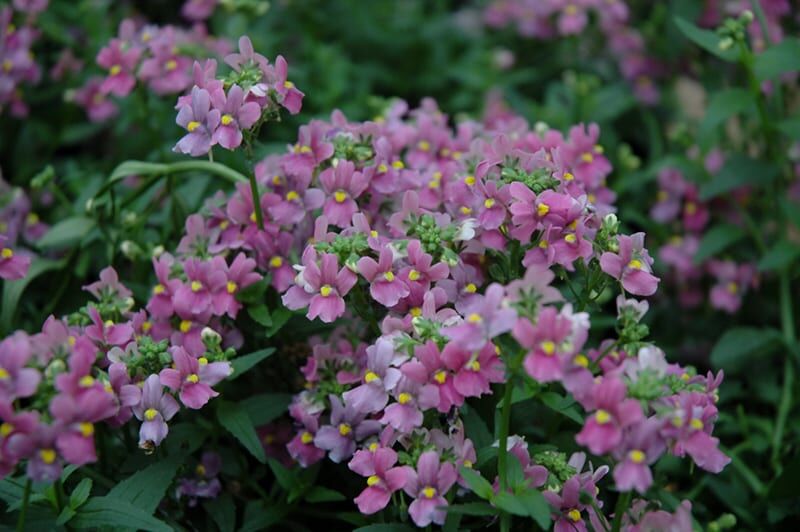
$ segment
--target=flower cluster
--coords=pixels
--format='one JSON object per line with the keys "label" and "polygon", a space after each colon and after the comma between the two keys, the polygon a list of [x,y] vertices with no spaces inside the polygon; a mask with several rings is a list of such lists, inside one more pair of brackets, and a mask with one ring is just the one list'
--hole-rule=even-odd
{"label": "flower cluster", "polygon": [[[47,231],[48,227],[33,209],[33,199],[21,189],[10,185],[5,182],[0,173],[0,279],[19,279],[25,276],[32,260],[33,254],[28,247],[34,244]],[[45,195],[38,200],[45,206],[53,200]]]}
{"label": "flower cluster", "polygon": [[48,0],[15,0],[12,4],[0,6],[0,115],[7,107],[14,117],[25,117],[28,113],[28,108],[23,99],[23,86],[36,84],[41,76],[41,70],[31,49],[39,36],[40,32],[35,26],[37,15],[47,7]]}
{"label": "flower cluster", "polygon": [[257,128],[264,121],[277,114],[281,106],[294,115],[301,110],[303,95],[287,77],[289,68],[286,61],[280,54],[272,66],[264,56],[255,52],[249,37],[242,37],[239,42],[239,52],[226,56],[225,61],[233,70],[227,77],[217,80],[216,61],[210,59],[202,66],[196,62],[194,66],[194,85],[190,94],[179,99],[176,123],[188,132],[175,146],[175,151],[195,156],[206,155],[215,144],[229,150],[234,150],[242,144],[244,133]]}
{"label": "flower cluster", "polygon": [[99,51],[96,58],[97,65],[105,71],[105,76],[91,76],[72,96],[73,101],[85,109],[91,121],[101,122],[117,114],[117,105],[109,96],[127,97],[136,87],[137,81],[143,83],[152,92],[159,96],[181,93],[191,86],[193,58],[199,54],[221,56],[229,51],[229,44],[223,40],[218,40],[208,35],[203,26],[196,26],[188,30],[173,26],[142,25],[131,19],[124,19],[120,25],[118,35]]}
{"label": "flower cluster", "polygon": [[[329,122],[315,121],[301,128],[298,142],[286,154],[268,157],[256,167],[258,186],[267,189],[256,202],[249,187],[240,186],[230,199],[212,202],[202,228],[215,248],[240,249],[252,254],[290,309],[307,308],[307,317],[338,325],[325,337],[310,340],[314,352],[303,369],[306,387],[289,409],[298,429],[286,449],[304,467],[327,456],[366,478],[366,488],[355,500],[363,513],[376,513],[399,491],[414,499],[408,510],[415,524],[443,523],[447,493],[460,481],[458,468],[476,466],[477,454],[461,419],[468,400],[492,393],[492,387],[524,371],[535,390],[563,387],[589,414],[575,441],[613,462],[616,488],[644,492],[652,481],[649,466],[666,452],[691,458],[701,467],[718,472],[727,462],[710,434],[716,417],[715,396],[721,376],[702,377],[665,361],[663,353],[645,340],[648,328],[640,322],[648,304],[619,296],[619,336],[588,347],[589,315],[569,304],[554,283],[556,272],[581,306],[593,304],[614,286],[636,295],[651,295],[658,285],[641,234],[619,235],[611,194],[604,181],[612,169],[599,144],[597,126],[576,126],[566,137],[555,131],[533,132],[520,120],[505,121],[502,131],[469,121],[453,130],[431,100],[411,112],[399,101],[373,122],[351,123],[338,111]],[[581,472],[583,461],[559,453],[524,455],[524,441],[508,438],[509,452],[518,453],[534,488],[546,486],[556,520],[605,519],[575,494],[599,481],[607,469]],[[256,207],[267,215],[263,231],[255,224]],[[302,250],[293,271],[289,262]],[[358,319],[337,322],[343,315]]]}
{"label": "flower cluster", "polygon": [[[712,214],[720,215],[734,223],[740,224],[739,213],[729,203],[746,201],[749,194],[745,189],[736,190],[730,201],[709,203],[700,200],[697,185],[687,180],[679,169],[670,167],[659,171],[657,199],[650,211],[651,218],[674,229],[674,234],[659,250],[660,262],[669,267],[669,279],[677,288],[681,304],[686,307],[695,307],[705,301],[702,286],[704,277],[711,276],[712,282],[708,300],[712,307],[733,314],[740,308],[743,298],[749,290],[758,287],[759,281],[755,265],[750,263],[737,263],[731,260],[708,259],[699,264],[695,259],[704,232]],[[712,175],[718,173],[724,162],[724,156],[720,150],[712,150],[705,158],[705,168]]]}
{"label": "flower cluster", "polygon": [[658,102],[661,94],[654,80],[663,74],[663,66],[647,54],[643,35],[630,22],[630,10],[626,0],[494,0],[484,10],[484,21],[488,26],[497,28],[513,24],[521,36],[541,40],[549,40],[583,33],[593,18],[597,20],[600,29],[614,60],[618,63],[620,74],[630,83],[637,98],[645,104],[652,105]]}

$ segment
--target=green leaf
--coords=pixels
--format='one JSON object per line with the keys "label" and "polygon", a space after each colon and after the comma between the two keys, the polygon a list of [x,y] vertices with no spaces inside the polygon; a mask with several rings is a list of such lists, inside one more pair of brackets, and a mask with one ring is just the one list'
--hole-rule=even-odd
{"label": "green leaf", "polygon": [[259,462],[264,463],[266,459],[263,447],[257,434],[253,423],[246,410],[242,405],[223,400],[219,402],[217,409],[217,418],[220,424],[238,440]]}
{"label": "green leaf", "polygon": [[162,521],[154,517],[149,513],[137,507],[126,501],[110,496],[92,497],[82,506],[78,510],[69,523],[71,528],[80,529],[97,529],[102,527],[123,528],[131,528],[156,532],[169,532],[173,529]]}
{"label": "green leaf", "polygon": [[465,429],[465,433],[472,441],[476,449],[479,450],[492,445],[493,439],[492,435],[483,419],[473,407],[465,405],[461,410],[461,415]]}
{"label": "green leaf", "polygon": [[623,83],[619,83],[605,86],[594,92],[590,100],[590,109],[586,114],[592,117],[592,120],[600,123],[613,120],[636,105],[636,100],[627,84]]}
{"label": "green leaf", "polygon": [[700,139],[707,140],[713,134],[717,127],[722,124],[731,117],[738,114],[753,110],[755,106],[754,98],[749,91],[739,88],[733,88],[715,92],[711,98],[699,131]]}
{"label": "green leaf", "polygon": [[776,244],[759,260],[758,265],[759,271],[772,271],[781,269],[790,265],[800,254],[800,246],[785,239],[783,239]]}
{"label": "green leaf", "polygon": [[757,79],[761,82],[768,80],[777,78],[782,75],[788,73],[795,73],[800,70],[800,39],[791,37],[787,37],[779,43],[771,46],[755,57],[754,70]]}
{"label": "green leaf", "polygon": [[267,462],[281,487],[288,491],[292,489],[297,483],[296,479],[291,470],[287,468],[275,459],[271,458],[267,458]]}
{"label": "green leaf", "polygon": [[0,308],[0,330],[4,331],[8,331],[19,301],[28,284],[41,275],[48,271],[60,268],[65,264],[64,260],[56,261],[39,257],[33,259],[27,275],[24,278],[12,281],[5,281],[3,285],[2,300],[2,305]]}
{"label": "green leaf", "polygon": [[305,494],[305,500],[312,503],[343,501],[347,498],[341,493],[335,490],[321,486],[314,486],[309,492]]}
{"label": "green leaf", "polygon": [[697,252],[694,258],[694,263],[699,264],[721,252],[734,243],[745,237],[745,231],[736,226],[728,224],[713,226],[702,238]]}
{"label": "green leaf", "polygon": [[550,530],[550,519],[551,507],[540,491],[532,489],[528,489],[523,492],[515,495],[522,503],[526,509],[528,515],[535,520],[542,530]]}
{"label": "green leaf", "polygon": [[269,328],[266,334],[267,338],[274,336],[288,321],[291,317],[293,313],[284,307],[273,310],[271,316],[272,320],[272,324]]}
{"label": "green leaf", "polygon": [[728,158],[722,169],[711,180],[700,187],[700,198],[705,201],[716,197],[740,187],[747,185],[754,187],[762,187],[776,179],[780,173],[780,169],[773,163],[750,158],[742,154],[735,154]]}
{"label": "green leaf", "polygon": [[267,328],[272,326],[272,319],[269,310],[267,306],[263,304],[255,306],[251,306],[247,308],[248,315],[257,323],[262,326]]}
{"label": "green leaf", "polygon": [[800,140],[800,118],[787,118],[777,124],[777,128],[783,133],[793,140]]}
{"label": "green leaf", "polygon": [[735,47],[725,50],[719,48],[720,37],[713,31],[702,29],[680,17],[675,17],[675,24],[684,36],[705,50],[719,58],[729,62],[735,62],[738,58],[738,53]]}
{"label": "green leaf", "polygon": [[526,507],[522,500],[516,496],[508,492],[503,491],[498,493],[492,498],[492,502],[499,508],[515,515],[522,516],[527,516],[528,512]]}
{"label": "green leaf", "polygon": [[455,505],[450,505],[446,508],[448,513],[477,516],[493,516],[497,514],[497,509],[487,503],[479,502],[475,502],[471,503],[467,503]]}
{"label": "green leaf", "polygon": [[275,348],[269,347],[243,356],[239,356],[230,361],[234,371],[228,378],[228,380],[234,380],[257,364],[270,356],[275,352]]}
{"label": "green leaf", "polygon": [[135,473],[113,487],[107,496],[128,502],[139,509],[153,513],[163,498],[167,489],[172,482],[179,467],[183,462],[183,457],[174,455],[158,461]]}
{"label": "green leaf", "polygon": [[267,424],[286,412],[293,396],[289,394],[279,393],[268,393],[252,396],[240,403],[240,404],[252,421],[253,425],[260,426]]}
{"label": "green leaf", "polygon": [[203,503],[203,507],[212,518],[219,528],[221,532],[233,532],[235,528],[236,514],[236,509],[232,497],[229,493],[224,493],[214,499],[210,499]]}
{"label": "green leaf", "polygon": [[76,510],[69,506],[65,506],[60,513],[56,520],[55,524],[58,526],[62,526],[71,520],[76,514]]}
{"label": "green leaf", "polygon": [[508,458],[506,462],[506,477],[507,485],[514,491],[520,488],[524,488],[527,483],[521,463],[515,454],[508,453]]}
{"label": "green leaf", "polygon": [[477,495],[483,499],[490,500],[494,493],[494,491],[489,481],[482,477],[478,471],[462,466],[460,470],[461,475],[467,483],[470,489]]}
{"label": "green leaf", "polygon": [[69,507],[75,509],[82,505],[88,498],[90,494],[93,482],[91,478],[83,478],[73,490],[70,496]]}
{"label": "green leaf", "polygon": [[718,368],[723,368],[727,371],[736,371],[744,368],[749,365],[764,365],[764,356],[781,344],[782,338],[780,332],[774,329],[763,329],[752,327],[737,327],[726,331],[717,341],[711,353],[710,358],[714,366]]}
{"label": "green leaf", "polygon": [[555,392],[545,392],[539,395],[544,405],[558,413],[574,421],[579,424],[583,424],[584,421],[582,417],[575,406],[575,401],[567,396],[562,396]]}
{"label": "green leaf", "polygon": [[289,507],[286,505],[276,505],[266,508],[263,501],[252,501],[246,505],[242,526],[237,532],[260,532],[281,521],[289,513]]}
{"label": "green leaf", "polygon": [[37,247],[41,249],[56,248],[63,248],[73,246],[84,238],[95,225],[95,221],[93,219],[81,216],[77,216],[64,219],[51,227],[36,243]]}

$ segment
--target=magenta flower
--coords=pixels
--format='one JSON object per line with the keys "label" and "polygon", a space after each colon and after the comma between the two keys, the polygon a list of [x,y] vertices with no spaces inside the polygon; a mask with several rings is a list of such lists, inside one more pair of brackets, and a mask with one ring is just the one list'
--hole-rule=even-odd
{"label": "magenta flower", "polygon": [[711,260],[708,264],[708,270],[717,280],[710,292],[710,300],[712,307],[731,313],[735,313],[740,308],[743,297],[751,286],[757,285],[757,277],[756,268],[751,264],[737,264],[731,261]]}
{"label": "magenta flower", "polygon": [[55,444],[58,451],[64,459],[73,464],[80,465],[96,461],[94,438],[95,429],[94,424],[116,414],[118,406],[113,395],[104,390],[102,386],[95,386],[87,389],[76,395],[65,393],[60,394],[51,401],[49,410],[55,421],[61,425],[62,429],[56,437]]}
{"label": "magenta flower", "polygon": [[381,249],[378,263],[372,257],[362,257],[358,262],[358,270],[370,284],[370,294],[374,300],[387,307],[393,307],[403,298],[409,295],[409,288],[392,269],[394,259],[392,250],[387,246]]}
{"label": "magenta flower", "polygon": [[388,393],[394,389],[402,375],[399,369],[390,366],[395,360],[396,356],[392,340],[379,338],[375,344],[367,348],[367,367],[363,377],[363,384],[344,393],[343,398],[346,404],[350,405],[358,411],[368,413],[381,411],[388,403]]}
{"label": "magenta flower", "polygon": [[335,167],[324,170],[319,176],[319,181],[323,190],[328,197],[323,207],[323,213],[328,219],[331,224],[344,228],[350,225],[353,216],[358,210],[358,205],[355,200],[365,191],[369,183],[367,177],[359,171],[355,171],[355,166],[351,161],[341,160]]}
{"label": "magenta flower", "polygon": [[213,107],[221,113],[219,126],[212,135],[212,144],[218,144],[227,149],[232,150],[238,147],[243,139],[242,130],[248,130],[261,118],[261,108],[256,102],[244,102],[245,93],[240,86],[234,84],[225,95],[225,90],[219,89],[210,94]]}
{"label": "magenta flower", "polygon": [[699,467],[714,473],[720,473],[731,460],[718,449],[719,439],[711,436],[713,424],[717,416],[717,409],[709,399],[708,395],[695,392],[684,392],[674,399],[675,409],[669,420],[662,429],[662,434],[673,442],[671,452],[677,456],[689,455]]}
{"label": "magenta flower", "polygon": [[389,448],[379,447],[374,450],[362,450],[358,451],[348,465],[351,470],[367,478],[367,486],[354,500],[362,514],[371,515],[385,508],[391,499],[391,495],[405,486],[411,477],[413,469],[408,466],[393,467],[397,460],[397,453]]}
{"label": "magenta flower", "polygon": [[180,407],[176,401],[170,394],[164,393],[163,386],[158,375],[151,375],[145,380],[140,403],[133,407],[133,412],[138,420],[143,421],[139,433],[139,446],[143,448],[151,448],[160,444],[167,435],[168,431],[167,423],[178,411]]}
{"label": "magenta flower", "polygon": [[281,164],[283,170],[289,174],[300,176],[310,182],[313,171],[321,163],[334,155],[334,146],[326,138],[326,134],[330,126],[324,122],[314,119],[310,123],[299,128],[298,141],[293,147],[291,152],[282,157]]}
{"label": "magenta flower", "polygon": [[211,108],[211,97],[207,90],[194,87],[191,93],[191,104],[181,107],[176,118],[176,123],[187,130],[187,134],[177,142],[173,150],[180,153],[188,154],[194,157],[205,155],[216,142],[213,137],[221,122],[221,114],[219,110]]}
{"label": "magenta flower", "polygon": [[292,82],[288,80],[288,65],[286,60],[279,54],[275,60],[275,65],[274,67],[276,79],[273,88],[280,97],[280,105],[289,111],[292,115],[297,114],[301,110],[304,93],[299,90]]}
{"label": "magenta flower", "polygon": [[424,252],[421,243],[417,240],[412,240],[408,242],[407,251],[407,261],[410,265],[399,270],[400,276],[409,288],[411,292],[425,292],[429,290],[432,283],[442,280],[448,277],[450,270],[449,266],[445,262],[440,262],[434,265],[432,256]]}
{"label": "magenta flower", "polygon": [[540,312],[535,325],[525,318],[521,318],[516,321],[512,333],[521,346],[529,350],[524,361],[524,367],[529,375],[540,382],[549,382],[563,378],[564,362],[563,357],[566,353],[563,345],[572,331],[572,322],[553,307],[543,307]]}
{"label": "magenta flower", "polygon": [[113,267],[110,266],[105,268],[100,272],[98,281],[82,287],[82,289],[92,294],[96,299],[101,300],[108,298],[114,298],[125,299],[132,296],[132,292],[120,282],[117,272]]}
{"label": "magenta flower", "polygon": [[381,425],[377,420],[365,420],[365,414],[358,411],[350,405],[342,403],[338,396],[332,395],[329,398],[331,405],[330,423],[319,428],[314,438],[314,443],[318,448],[327,450],[332,461],[338,463],[351,457],[356,449],[356,442],[360,441],[379,432]]}
{"label": "magenta flower", "polygon": [[505,288],[498,283],[494,283],[487,288],[485,295],[477,295],[458,309],[465,317],[463,323],[441,329],[441,333],[467,350],[479,350],[489,341],[493,338],[508,331],[512,328],[516,314],[515,310],[505,305]]}
{"label": "magenta flower", "polygon": [[0,279],[14,280],[23,278],[27,273],[30,266],[31,260],[29,256],[16,254],[15,251],[5,245],[8,239],[5,235],[0,234]]}
{"label": "magenta flower", "polygon": [[651,296],[656,290],[660,280],[652,274],[653,259],[649,255],[644,247],[645,234],[640,232],[629,236],[621,234],[618,238],[619,250],[616,254],[611,252],[604,252],[600,258],[601,269],[610,276],[620,281],[624,289],[633,294],[641,296]]}
{"label": "magenta flower", "polygon": [[41,375],[37,369],[25,367],[32,357],[32,347],[29,337],[24,333],[20,331],[0,341],[0,403],[10,403],[19,398],[29,397],[35,394],[41,379]]}
{"label": "magenta flower", "polygon": [[217,289],[213,296],[214,315],[226,314],[234,319],[242,305],[235,299],[239,291],[260,280],[263,276],[256,272],[256,261],[242,253],[238,253],[229,267],[222,256],[215,256],[211,262],[215,270],[222,271],[227,279],[223,287]]}
{"label": "magenta flower", "polygon": [[228,54],[224,59],[225,63],[239,73],[243,66],[256,65],[264,72],[268,71],[269,67],[269,63],[265,56],[255,53],[250,37],[243,36],[238,40],[239,53]]}
{"label": "magenta flower", "polygon": [[319,423],[318,418],[307,411],[303,408],[298,407],[299,403],[294,403],[289,409],[291,416],[301,424],[301,428],[286,446],[289,455],[303,467],[307,467],[321,460],[325,455],[325,451],[314,445],[314,439],[316,434],[319,429]]}
{"label": "magenta flower", "polygon": [[103,93],[111,93],[120,97],[125,97],[130,93],[136,82],[134,71],[142,51],[139,47],[130,47],[120,39],[112,39],[108,45],[100,50],[96,59],[98,65],[108,70],[108,75],[103,82],[100,89]]}
{"label": "magenta flower", "polygon": [[552,515],[554,522],[554,532],[586,532],[587,529],[583,514],[587,507],[580,502],[580,480],[577,474],[569,479],[563,484],[560,494],[546,489],[543,494],[555,511]]}
{"label": "magenta flower", "polygon": [[453,464],[446,462],[440,465],[439,455],[434,451],[427,451],[419,456],[416,471],[409,471],[408,480],[404,488],[405,493],[414,498],[408,509],[410,517],[418,527],[425,527],[432,523],[440,525],[444,524],[448,503],[444,496],[457,480],[457,473]]}
{"label": "magenta flower", "polygon": [[413,429],[422,425],[423,419],[423,411],[437,406],[439,402],[438,388],[430,384],[421,385],[409,379],[402,379],[398,384],[393,392],[393,397],[398,401],[386,407],[380,422],[384,424],[388,424],[396,430],[403,433],[410,433]]}
{"label": "magenta flower", "polygon": [[85,328],[85,332],[86,336],[97,344],[101,346],[109,347],[114,346],[125,346],[133,337],[134,332],[132,327],[128,322],[116,324],[110,320],[103,322],[101,317],[96,307],[90,306],[88,311],[92,324]]}
{"label": "magenta flower", "polygon": [[443,349],[441,357],[445,364],[453,373],[453,386],[458,393],[465,397],[478,397],[482,395],[491,393],[490,384],[505,381],[505,368],[497,353],[497,349],[493,343],[488,342],[478,351],[471,352],[462,348],[454,342],[450,342]]}
{"label": "magenta flower", "polygon": [[623,430],[642,420],[643,415],[639,402],[634,399],[626,399],[627,390],[623,381],[613,377],[607,377],[594,386],[590,399],[592,408],[596,411],[585,423],[583,428],[576,436],[576,442],[587,447],[596,455],[601,455],[613,450],[619,446],[622,441]]}
{"label": "magenta flower", "polygon": [[183,284],[179,279],[171,279],[171,269],[175,259],[170,255],[166,253],[157,258],[152,259],[153,266],[158,282],[153,288],[150,299],[146,307],[148,312],[155,318],[168,318],[172,316],[174,312],[173,299],[174,295]]}
{"label": "magenta flower", "polygon": [[101,89],[103,82],[103,78],[99,77],[93,77],[88,79],[84,85],[75,91],[73,101],[85,110],[91,122],[102,122],[117,114],[118,110],[117,106]]}
{"label": "magenta flower", "polygon": [[176,312],[183,317],[204,316],[210,311],[214,300],[214,295],[221,291],[226,289],[226,274],[219,264],[212,261],[201,261],[197,259],[187,259],[184,263],[184,271],[187,277],[187,281],[178,287],[173,297],[173,303]]}
{"label": "magenta flower", "polygon": [[282,300],[286,307],[293,310],[308,306],[308,318],[314,320],[318,315],[323,322],[328,323],[332,322],[344,314],[345,310],[344,296],[350,291],[357,281],[356,275],[346,267],[338,269],[338,258],[332,254],[323,254],[318,267],[316,261],[316,252],[309,246],[303,257],[303,269],[298,276],[301,282],[293,286],[283,295]]}
{"label": "magenta flower", "polygon": [[403,364],[401,371],[405,377],[421,385],[429,384],[437,387],[439,399],[437,409],[443,413],[449,412],[453,406],[461,406],[464,402],[464,396],[455,389],[454,382],[454,376],[443,360],[436,342],[428,341],[423,345],[414,347],[415,358]]}
{"label": "magenta flower", "polygon": [[179,392],[180,401],[189,408],[196,409],[202,408],[211,398],[220,395],[210,387],[229,376],[232,370],[230,364],[226,362],[210,362],[203,357],[197,358],[190,355],[181,347],[174,347],[170,349],[175,368],[165,368],[159,374],[160,382],[174,392]]}
{"label": "magenta flower", "polygon": [[633,427],[625,436],[623,445],[614,451],[614,455],[619,461],[614,470],[613,475],[617,488],[621,491],[629,491],[634,489],[643,495],[653,482],[652,473],[649,466],[656,462],[661,456],[665,449],[665,443],[659,434],[659,430],[662,424],[657,418],[648,418]]}

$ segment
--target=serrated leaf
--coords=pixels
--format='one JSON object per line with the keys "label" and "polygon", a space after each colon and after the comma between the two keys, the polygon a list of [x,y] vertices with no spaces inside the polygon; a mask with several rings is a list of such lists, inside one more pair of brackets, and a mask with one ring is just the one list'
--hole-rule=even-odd
{"label": "serrated leaf", "polygon": [[783,239],[776,244],[758,261],[758,267],[759,271],[772,271],[782,269],[788,266],[796,259],[800,256],[800,246]]}
{"label": "serrated leaf", "polygon": [[228,380],[234,380],[262,361],[270,356],[275,352],[275,348],[270,347],[241,356],[238,356],[231,361],[233,372],[228,378]]}
{"label": "serrated leaf", "polygon": [[183,460],[183,456],[170,456],[163,460],[160,460],[135,473],[113,487],[107,495],[116,499],[125,501],[142,510],[153,513],[163,498],[167,489],[172,482]]}
{"label": "serrated leaf", "polygon": [[675,17],[675,24],[684,36],[708,52],[723,60],[730,62],[735,62],[738,57],[738,51],[734,48],[723,50],[719,48],[720,37],[713,31],[702,29],[680,17]]}
{"label": "serrated leaf", "polygon": [[343,494],[335,490],[321,486],[314,486],[309,492],[305,494],[305,500],[312,503],[343,501],[347,499]]}
{"label": "serrated leaf", "polygon": [[90,494],[93,482],[90,478],[83,478],[73,490],[70,496],[69,507],[75,509],[82,505],[88,498]]}
{"label": "serrated leaf", "polygon": [[154,517],[150,513],[138,508],[126,501],[109,496],[90,498],[85,504],[78,509],[75,515],[69,522],[71,528],[80,529],[97,529],[102,527],[123,528],[131,528],[156,532],[169,532],[173,529],[162,521]]}
{"label": "serrated leaf", "polygon": [[490,500],[494,493],[494,491],[489,481],[482,477],[478,471],[465,467],[461,467],[460,470],[461,475],[467,483],[472,492],[483,499]]}
{"label": "serrated leaf", "polygon": [[755,107],[755,102],[753,97],[750,92],[745,89],[737,88],[732,88],[719,91],[714,93],[711,98],[701,125],[699,130],[699,134],[701,139],[707,140],[717,127],[725,122],[729,118],[738,114],[753,110]]}
{"label": "serrated leaf", "polygon": [[247,412],[240,404],[234,403],[227,401],[219,401],[217,408],[217,418],[220,424],[244,446],[259,462],[264,463],[266,459],[265,453],[255,429],[254,424]]}
{"label": "serrated leaf", "polygon": [[73,246],[84,238],[95,225],[95,220],[82,216],[76,216],[62,220],[54,225],[36,242],[36,246],[41,249],[58,248],[63,248]]}
{"label": "serrated leaf", "polygon": [[774,163],[753,159],[742,154],[734,154],[727,159],[723,167],[711,180],[700,187],[700,198],[705,201],[721,195],[743,186],[762,187],[770,183],[780,175],[780,170]]}
{"label": "serrated leaf", "polygon": [[250,397],[240,403],[242,407],[250,418],[254,426],[262,426],[272,421],[286,412],[292,399],[291,394],[279,393],[268,393],[266,394],[261,394]]}
{"label": "serrated leaf", "polygon": [[0,330],[4,331],[8,331],[19,301],[27,286],[35,279],[48,271],[60,268],[65,264],[64,260],[56,261],[39,257],[33,259],[27,275],[24,278],[12,281],[4,281],[2,295],[2,307],[0,307]]}
{"label": "serrated leaf", "polygon": [[776,78],[784,74],[791,73],[797,73],[800,69],[800,40],[792,37],[786,37],[781,42],[771,46],[761,53],[756,56],[753,68],[757,79],[761,82]]}
{"label": "serrated leaf", "polygon": [[736,226],[728,224],[713,226],[702,238],[697,251],[694,257],[695,264],[699,264],[723,251],[736,242],[745,237],[745,231]]}
{"label": "serrated leaf", "polygon": [[718,368],[723,368],[727,371],[736,371],[745,368],[748,364],[755,365],[764,365],[764,356],[781,344],[782,337],[778,330],[772,329],[763,329],[752,327],[737,327],[726,331],[717,341],[711,353],[710,358],[714,366]]}

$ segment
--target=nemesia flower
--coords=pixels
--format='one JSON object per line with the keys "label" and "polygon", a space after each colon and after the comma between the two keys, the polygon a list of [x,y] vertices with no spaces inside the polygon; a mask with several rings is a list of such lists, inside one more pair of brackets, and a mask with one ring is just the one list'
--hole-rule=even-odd
{"label": "nemesia flower", "polygon": [[336,256],[331,254],[323,254],[318,267],[316,261],[316,253],[310,247],[308,252],[304,253],[303,262],[304,266],[302,271],[299,275],[302,279],[303,285],[293,285],[283,296],[282,301],[289,309],[297,309],[309,306],[308,315],[309,319],[315,319],[318,315],[323,322],[329,323],[344,314],[345,308],[344,297],[357,282],[357,278],[346,266],[338,270],[338,260]]}
{"label": "nemesia flower", "polygon": [[358,262],[358,270],[370,284],[370,295],[378,302],[387,307],[391,307],[395,305],[403,298],[409,295],[410,291],[406,284],[393,270],[393,251],[386,245],[381,249],[378,263],[372,257],[362,257]]}
{"label": "nemesia flower", "polygon": [[621,235],[618,239],[619,249],[618,253],[604,252],[600,258],[600,263],[603,271],[615,279],[620,280],[624,289],[636,295],[645,296],[653,295],[660,280],[651,273],[651,267],[653,260],[644,248],[644,233],[637,233],[631,236]]}
{"label": "nemesia flower", "polygon": [[212,398],[218,395],[211,387],[230,375],[232,368],[227,362],[210,362],[203,357],[197,358],[190,355],[181,347],[173,347],[170,351],[175,367],[162,369],[159,375],[161,384],[173,391],[178,392],[181,402],[189,408],[198,409],[202,407]]}
{"label": "nemesia flower", "polygon": [[356,443],[378,432],[380,428],[380,422],[373,420],[365,420],[365,414],[358,411],[350,405],[342,403],[338,396],[329,396],[331,407],[330,425],[321,426],[314,437],[314,443],[317,447],[328,451],[328,455],[331,460],[338,463],[352,456],[356,449]]}
{"label": "nemesia flower", "polygon": [[21,279],[27,274],[31,261],[30,257],[16,253],[11,248],[6,246],[8,240],[5,235],[0,234],[0,278],[10,280]]}
{"label": "nemesia flower", "polygon": [[133,407],[134,414],[142,423],[139,433],[139,446],[145,448],[159,445],[167,435],[168,431],[167,422],[179,411],[179,405],[171,395],[164,393],[163,386],[158,375],[151,375],[145,380],[140,403]]}
{"label": "nemesia flower", "polygon": [[374,450],[360,450],[348,464],[349,468],[359,474],[366,477],[367,486],[354,500],[361,512],[366,515],[373,514],[386,507],[390,500],[393,493],[403,488],[409,481],[413,473],[413,469],[407,466],[393,467],[397,460],[397,453],[388,448],[379,447]]}
{"label": "nemesia flower", "polygon": [[220,114],[219,125],[212,133],[212,144],[218,144],[227,149],[232,150],[236,148],[241,144],[243,136],[241,131],[250,129],[261,117],[261,108],[256,102],[244,102],[244,91],[237,85],[232,85],[226,94],[221,88],[210,94],[212,105]]}
{"label": "nemesia flower", "polygon": [[607,377],[595,385],[589,399],[589,404],[595,413],[585,423],[583,428],[576,436],[576,441],[580,444],[588,447],[593,454],[601,455],[617,448],[622,440],[624,429],[642,420],[642,412],[638,401],[626,398],[625,384],[621,380],[611,377]]}
{"label": "nemesia flower", "polygon": [[440,463],[440,459],[436,452],[429,451],[421,454],[417,462],[416,470],[408,471],[409,478],[404,488],[405,492],[414,499],[409,506],[408,512],[415,524],[419,527],[425,527],[432,523],[441,525],[445,522],[447,501],[444,497],[456,481],[458,475],[453,465],[449,463]]}
{"label": "nemesia flower", "polygon": [[108,75],[101,84],[100,89],[103,93],[110,93],[120,97],[126,97],[134,87],[136,80],[133,73],[141,55],[141,49],[135,46],[131,47],[119,39],[113,39],[107,46],[101,49],[96,58],[97,64],[108,71]]}
{"label": "nemesia flower", "polygon": [[181,107],[176,118],[176,123],[187,130],[187,134],[172,149],[177,152],[188,154],[195,157],[205,155],[217,141],[214,139],[214,135],[221,122],[221,115],[220,110],[211,108],[211,97],[207,90],[194,87],[191,94],[191,104]]}

